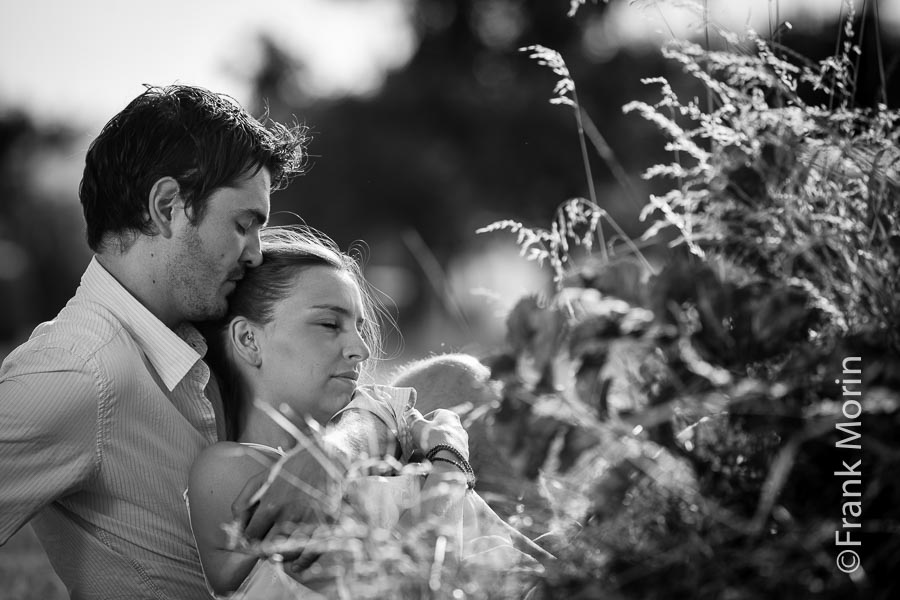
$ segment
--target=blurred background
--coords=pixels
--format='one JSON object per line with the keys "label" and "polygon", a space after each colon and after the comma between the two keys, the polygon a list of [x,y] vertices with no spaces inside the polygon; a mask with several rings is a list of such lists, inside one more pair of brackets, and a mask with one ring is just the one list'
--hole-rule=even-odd
{"label": "blurred background", "polygon": [[[230,94],[254,114],[307,124],[312,131],[310,170],[272,198],[272,224],[306,223],[331,235],[342,247],[362,250],[368,279],[383,292],[400,329],[388,337],[386,367],[432,353],[461,350],[483,354],[503,343],[503,313],[524,293],[549,289],[549,272],[519,257],[514,237],[503,232],[476,235],[475,230],[499,219],[513,219],[533,227],[548,227],[559,204],[570,198],[589,194],[572,109],[549,104],[558,77],[518,50],[537,43],[561,52],[576,84],[580,103],[609,147],[602,157],[590,151],[592,174],[599,202],[633,239],[644,229],[637,216],[655,186],[639,177],[644,169],[666,158],[662,138],[651,124],[620,109],[631,100],[655,101],[658,88],[641,84],[642,77],[664,76],[690,94],[691,84],[658,50],[667,39],[692,37],[704,44],[722,43],[720,38],[707,39],[702,8],[713,25],[740,33],[750,27],[809,58],[818,60],[833,53],[848,7],[846,0],[613,0],[607,3],[588,0],[570,17],[570,0],[218,0],[133,2],[34,0],[3,3],[0,25],[0,359],[28,336],[37,323],[52,318],[72,295],[90,258],[77,193],[85,151],[107,120],[143,90],[142,84],[190,83]],[[859,48],[857,104],[899,103],[900,1],[855,0]],[[27,529],[0,550],[0,598],[64,597]],[[884,56],[874,60],[877,38]],[[885,87],[877,64],[885,65]]]}

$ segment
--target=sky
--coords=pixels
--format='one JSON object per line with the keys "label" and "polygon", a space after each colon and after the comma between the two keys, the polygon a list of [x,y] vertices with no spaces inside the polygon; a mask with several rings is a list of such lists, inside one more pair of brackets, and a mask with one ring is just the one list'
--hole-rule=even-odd
{"label": "sky", "polygon": [[264,30],[309,62],[311,80],[320,94],[346,90],[364,92],[377,87],[386,68],[404,64],[413,50],[414,38],[406,25],[407,0],[155,0],[146,3],[129,0],[0,0],[0,111],[19,106],[40,120],[72,121],[95,130],[142,91],[142,83],[162,85],[176,82],[197,85],[228,93],[242,103],[249,102],[247,76],[258,58],[255,38]]}
{"label": "sky", "polygon": [[[417,44],[406,18],[414,0],[154,0],[148,3],[125,0],[0,0],[0,111],[21,108],[39,120],[65,122],[93,133],[142,90],[141,84],[189,83],[228,93],[242,103],[250,102],[247,75],[252,72],[257,56],[256,36],[263,30],[277,39],[284,47],[307,62],[314,93],[367,92],[377,88],[388,69],[405,64]],[[693,0],[661,0],[657,11],[652,0],[616,3],[602,34],[611,46],[627,43],[655,43],[669,35],[667,28],[687,30],[698,25],[696,16],[685,10],[680,17],[672,6]],[[713,19],[739,31],[749,22],[763,32],[769,15],[777,5],[783,19],[819,20],[825,12],[837,12],[845,0],[708,0]],[[882,19],[900,30],[900,0],[881,0]],[[579,10],[590,12],[592,0]]]}

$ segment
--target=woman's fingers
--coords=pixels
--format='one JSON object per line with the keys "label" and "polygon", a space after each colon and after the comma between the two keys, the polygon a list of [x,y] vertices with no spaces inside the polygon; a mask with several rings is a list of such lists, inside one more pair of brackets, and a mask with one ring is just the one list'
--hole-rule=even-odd
{"label": "woman's fingers", "polygon": [[323,555],[320,553],[307,551],[302,553],[301,555],[294,559],[289,561],[287,560],[284,561],[285,570],[294,577],[298,576],[318,560]]}
{"label": "woman's fingers", "polygon": [[425,452],[439,444],[445,444],[455,447],[468,461],[468,434],[462,425],[458,415],[453,411],[445,409],[437,409],[423,416],[417,411],[412,411],[409,418],[411,423],[410,429],[415,443],[420,451]]}

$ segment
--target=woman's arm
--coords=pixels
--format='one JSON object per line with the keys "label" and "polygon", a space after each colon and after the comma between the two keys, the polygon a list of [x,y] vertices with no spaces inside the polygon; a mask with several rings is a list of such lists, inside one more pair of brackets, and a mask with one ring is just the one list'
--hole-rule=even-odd
{"label": "woman's arm", "polygon": [[[378,458],[391,453],[398,438],[384,420],[367,410],[346,410],[342,417],[329,425],[323,437],[325,448],[312,448],[302,444],[289,451],[283,462],[281,472],[264,491],[260,500],[257,493],[267,478],[266,472],[258,474],[247,481],[233,503],[233,515],[244,523],[247,537],[255,540],[264,539],[276,522],[313,523],[322,521],[322,515],[332,513],[340,504],[340,488],[353,462],[366,457]],[[411,446],[425,453],[437,444],[448,443],[468,457],[468,438],[456,414],[449,410],[437,409],[425,417],[411,409],[407,415]],[[312,503],[307,495],[297,494],[297,488],[290,480],[303,482],[324,495],[324,502]],[[285,555],[286,562],[292,558]]]}
{"label": "woman's arm", "polygon": [[250,478],[269,469],[279,456],[274,450],[270,453],[233,442],[220,442],[207,447],[194,462],[190,473],[188,493],[192,529],[206,578],[213,591],[218,594],[224,594],[237,589],[250,572],[258,560],[257,556],[227,549],[228,537],[223,527],[233,521],[232,503]]}
{"label": "woman's arm", "polygon": [[349,462],[364,460],[368,458],[379,459],[388,456],[397,457],[399,448],[399,441],[396,436],[386,423],[379,417],[372,413],[363,409],[351,409],[344,411],[327,424],[323,437],[325,442],[334,450],[339,453]]}

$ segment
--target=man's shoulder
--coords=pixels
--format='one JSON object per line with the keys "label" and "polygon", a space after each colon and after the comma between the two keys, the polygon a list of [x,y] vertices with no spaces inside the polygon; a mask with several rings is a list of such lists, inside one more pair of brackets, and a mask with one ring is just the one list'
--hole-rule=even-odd
{"label": "man's shoulder", "polygon": [[13,350],[6,358],[0,371],[4,377],[32,372],[42,372],[50,368],[64,370],[86,365],[107,357],[115,362],[128,355],[129,342],[122,323],[106,308],[96,303],[83,301],[76,297],[71,300],[54,319],[40,324],[34,329],[28,340]]}
{"label": "man's shoulder", "polygon": [[73,355],[85,358],[104,351],[115,352],[120,351],[114,346],[122,341],[123,325],[110,310],[98,303],[82,300],[75,297],[54,318],[35,327],[27,341],[15,350],[30,353],[54,349],[67,351]]}

